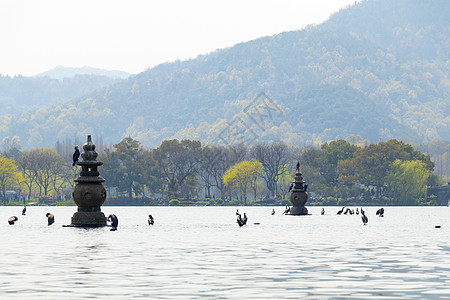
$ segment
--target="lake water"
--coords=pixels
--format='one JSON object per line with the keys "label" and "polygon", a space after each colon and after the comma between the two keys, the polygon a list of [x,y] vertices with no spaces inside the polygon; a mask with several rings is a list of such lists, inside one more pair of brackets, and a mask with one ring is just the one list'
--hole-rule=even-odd
{"label": "lake water", "polygon": [[[340,207],[325,207],[326,215],[320,215],[321,207],[308,207],[311,216],[282,216],[283,207],[105,207],[101,208],[107,217],[111,212],[119,217],[119,229],[112,233],[108,228],[86,229],[61,227],[69,223],[77,207],[29,207],[26,216],[21,216],[21,207],[0,207],[0,299],[12,298],[21,299],[204,299],[298,299],[302,298],[325,299],[375,299],[450,298],[450,207],[385,207],[385,218],[375,216],[376,207],[364,207],[369,219],[368,226],[363,226],[359,215],[335,215]],[[249,215],[248,225],[241,228],[236,224],[236,208]],[[46,212],[55,214],[55,224],[47,226]],[[9,226],[6,219],[15,214],[19,219],[14,226]],[[155,226],[147,226],[148,213],[155,217]],[[273,208],[277,211],[275,215],[269,214]]]}

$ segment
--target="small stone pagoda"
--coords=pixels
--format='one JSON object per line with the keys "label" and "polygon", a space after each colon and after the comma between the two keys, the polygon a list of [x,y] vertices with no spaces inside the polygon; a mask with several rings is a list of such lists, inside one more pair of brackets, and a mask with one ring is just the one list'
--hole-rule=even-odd
{"label": "small stone pagoda", "polygon": [[78,211],[74,213],[70,227],[102,227],[107,225],[106,218],[103,212],[101,212],[101,205],[105,202],[106,196],[106,190],[102,184],[106,180],[100,176],[97,168],[103,164],[102,162],[96,161],[98,154],[95,150],[95,146],[92,142],[91,135],[87,135],[87,141],[83,146],[83,152],[81,153],[82,161],[76,164],[82,167],[79,178],[73,180],[77,183],[73,192],[73,198],[78,207]]}
{"label": "small stone pagoda", "polygon": [[308,215],[308,211],[305,205],[308,199],[307,189],[307,185],[303,179],[302,174],[300,171],[300,164],[298,161],[297,165],[294,183],[293,181],[290,187],[291,196],[290,194],[290,200],[293,205],[290,209],[289,215]]}

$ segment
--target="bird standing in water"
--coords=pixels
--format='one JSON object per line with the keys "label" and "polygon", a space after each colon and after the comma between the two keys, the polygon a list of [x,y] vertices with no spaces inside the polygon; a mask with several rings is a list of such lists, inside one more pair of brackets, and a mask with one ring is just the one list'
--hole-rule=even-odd
{"label": "bird standing in water", "polygon": [[285,212],[284,210],[283,214],[289,214],[290,212],[290,208],[286,203]]}
{"label": "bird standing in water", "polygon": [[9,218],[8,221],[9,225],[14,225],[15,223],[18,219],[16,216],[13,216]]}
{"label": "bird standing in water", "polygon": [[378,215],[380,217],[384,217],[384,208],[381,208],[376,211],[376,215]]}
{"label": "bird standing in water", "polygon": [[240,228],[241,227],[243,226],[246,225],[247,219],[246,212],[245,214],[244,212],[243,217],[239,214],[237,218],[237,222]]}
{"label": "bird standing in water", "polygon": [[116,231],[118,226],[118,219],[116,215],[112,214],[108,216],[107,221],[111,222],[111,227],[113,227],[109,230],[111,231]]}
{"label": "bird standing in water", "polygon": [[54,222],[54,215],[50,213],[47,213],[46,216],[48,220],[48,226],[52,225]]}
{"label": "bird standing in water", "polygon": [[149,225],[153,225],[154,223],[154,219],[151,214],[150,214],[148,218],[148,223]]}
{"label": "bird standing in water", "polygon": [[75,145],[75,150],[73,154],[73,166],[75,166],[77,161],[78,161],[80,154],[80,152],[78,148],[78,144],[76,147]]}
{"label": "bird standing in water", "polygon": [[365,213],[362,209],[361,207],[361,218],[363,222],[363,225],[366,225],[368,222],[368,218],[365,214]]}

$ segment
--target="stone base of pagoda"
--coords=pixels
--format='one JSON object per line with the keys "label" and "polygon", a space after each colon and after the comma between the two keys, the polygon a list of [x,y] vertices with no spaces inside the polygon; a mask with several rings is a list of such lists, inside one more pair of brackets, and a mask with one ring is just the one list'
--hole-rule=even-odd
{"label": "stone base of pagoda", "polygon": [[66,226],[67,227],[102,227],[107,226],[107,220],[105,214],[99,210],[97,211],[81,211],[75,212],[71,220],[71,224]]}
{"label": "stone base of pagoda", "polygon": [[307,208],[303,206],[292,206],[290,209],[290,213],[287,215],[309,215],[308,212]]}

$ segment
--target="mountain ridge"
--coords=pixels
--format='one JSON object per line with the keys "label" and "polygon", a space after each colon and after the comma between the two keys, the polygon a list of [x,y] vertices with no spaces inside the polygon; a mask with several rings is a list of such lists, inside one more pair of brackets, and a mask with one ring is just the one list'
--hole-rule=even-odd
{"label": "mountain ridge", "polygon": [[80,75],[93,75],[109,77],[115,79],[125,79],[132,75],[128,72],[117,70],[107,70],[98,68],[94,68],[89,66],[77,67],[73,67],[57,66],[50,70],[45,71],[33,76],[34,77],[49,77],[53,79],[61,80],[65,78],[71,78]]}
{"label": "mountain ridge", "polygon": [[[28,146],[50,143],[65,136],[92,134],[103,136],[105,141],[116,144],[121,138],[129,136],[137,139],[147,146],[154,147],[166,138],[188,138],[199,139],[205,143],[220,143],[218,135],[229,127],[255,97],[263,92],[276,102],[285,112],[281,117],[266,121],[264,130],[258,130],[258,142],[283,141],[297,146],[356,135],[375,142],[392,138],[407,138],[422,142],[439,139],[448,140],[450,69],[448,53],[449,21],[441,17],[448,9],[445,1],[438,1],[431,9],[422,1],[399,0],[394,4],[386,0],[373,0],[361,2],[335,13],[324,23],[301,30],[286,32],[239,44],[188,60],[162,64],[59,106],[2,122],[0,133],[21,136]],[[429,14],[433,15],[418,25],[401,14]],[[247,136],[258,129],[258,123],[241,128]],[[374,6],[383,8],[374,13]],[[391,12],[380,18],[386,10]]]}

